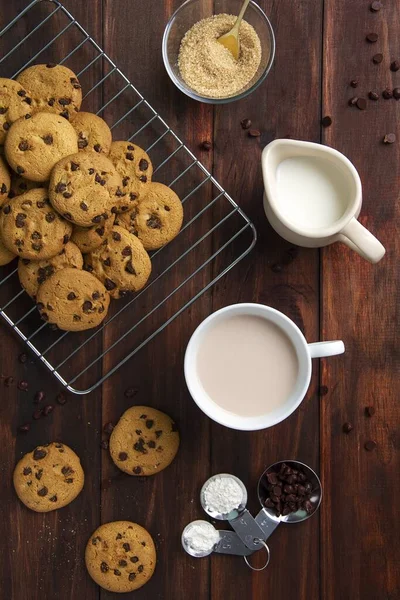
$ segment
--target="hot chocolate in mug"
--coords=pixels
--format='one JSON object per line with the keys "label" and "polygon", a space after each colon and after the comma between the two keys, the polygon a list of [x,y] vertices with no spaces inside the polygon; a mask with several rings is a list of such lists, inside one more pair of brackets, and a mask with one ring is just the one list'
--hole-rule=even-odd
{"label": "hot chocolate in mug", "polygon": [[215,421],[230,428],[242,430],[258,430],[273,426],[286,418],[295,411],[305,396],[310,383],[312,368],[312,358],[333,356],[344,352],[343,341],[308,343],[300,330],[294,322],[276,309],[261,304],[245,303],[228,306],[212,314],[201,323],[192,335],[187,347],[184,363],[185,378],[190,394],[202,411]]}
{"label": "hot chocolate in mug", "polygon": [[262,167],[265,191],[264,196],[264,209],[269,222],[278,234],[291,243],[306,247],[322,247],[338,241],[343,242],[371,263],[377,263],[385,255],[385,248],[370,232],[357,221],[362,206],[362,189],[360,177],[355,167],[343,154],[329,147],[314,143],[294,140],[281,139],[272,142],[264,148],[262,156]]}

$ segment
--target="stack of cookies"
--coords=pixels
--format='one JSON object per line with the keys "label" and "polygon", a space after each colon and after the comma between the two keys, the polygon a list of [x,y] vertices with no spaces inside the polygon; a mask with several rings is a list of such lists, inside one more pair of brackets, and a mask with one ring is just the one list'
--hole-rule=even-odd
{"label": "stack of cookies", "polygon": [[63,330],[80,331],[98,326],[106,317],[110,301],[138,291],[146,285],[151,273],[151,261],[147,251],[158,249],[173,239],[181,229],[183,218],[182,203],[174,191],[160,183],[152,182],[153,167],[150,158],[144,150],[129,141],[112,141],[111,130],[103,119],[89,112],[80,112],[82,92],[77,76],[64,65],[45,64],[31,66],[17,76],[17,80],[0,79],[0,157],[0,267],[19,257],[18,271],[21,285],[36,302],[42,319]]}

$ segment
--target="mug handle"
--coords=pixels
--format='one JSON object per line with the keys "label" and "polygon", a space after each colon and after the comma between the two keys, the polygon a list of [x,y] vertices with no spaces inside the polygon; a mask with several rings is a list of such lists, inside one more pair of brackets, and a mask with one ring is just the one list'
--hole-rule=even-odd
{"label": "mug handle", "polygon": [[353,217],[346,226],[339,232],[344,236],[342,240],[344,243],[354,250],[361,256],[373,264],[379,262],[383,257],[385,253],[385,249],[378,239],[374,236],[362,225]]}
{"label": "mug handle", "polygon": [[313,343],[309,343],[308,346],[311,358],[319,358],[332,356],[342,354],[345,352],[345,347],[343,341],[339,340],[334,341],[320,342]]}

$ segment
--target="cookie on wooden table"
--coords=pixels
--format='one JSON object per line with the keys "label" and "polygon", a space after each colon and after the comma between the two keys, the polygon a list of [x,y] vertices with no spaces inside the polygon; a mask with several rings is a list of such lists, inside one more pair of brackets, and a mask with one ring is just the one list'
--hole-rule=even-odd
{"label": "cookie on wooden table", "polygon": [[61,253],[50,259],[39,261],[34,261],[27,259],[20,259],[18,265],[18,274],[21,285],[31,298],[35,299],[40,285],[41,285],[58,270],[69,267],[78,269],[82,269],[83,265],[83,259],[82,254],[78,247],[70,240],[62,250]]}
{"label": "cookie on wooden table", "polygon": [[43,320],[55,325],[61,330],[72,331],[81,331],[97,327],[105,318],[109,307],[110,297],[103,285],[95,276],[87,272],[68,267],[57,271],[40,286],[37,295],[37,307]]}
{"label": "cookie on wooden table", "polygon": [[114,215],[110,217],[101,223],[88,228],[81,227],[77,225],[73,225],[71,240],[76,244],[83,254],[86,254],[95,250],[101,246],[101,245],[110,233],[114,225]]}
{"label": "cookie on wooden table", "polygon": [[177,194],[170,188],[160,183],[153,183],[149,184],[149,190],[145,199],[137,203],[132,210],[117,217],[117,223],[136,235],[143,244],[146,250],[154,250],[163,246],[172,240],[179,232],[181,228],[183,220],[183,206]]}
{"label": "cookie on wooden table", "polygon": [[3,266],[9,264],[15,257],[16,259],[16,255],[12,252],[4,245],[2,241],[1,234],[0,235],[0,266]]}
{"label": "cookie on wooden table", "polygon": [[23,177],[18,175],[14,172],[12,172],[11,177],[11,182],[10,187],[9,198],[13,198],[22,194],[32,189],[40,188],[46,185],[42,182],[36,182],[26,179]]}
{"label": "cookie on wooden table", "polygon": [[109,157],[115,166],[122,179],[122,189],[127,195],[128,204],[137,200],[142,200],[146,195],[148,190],[148,186],[151,181],[153,172],[153,166],[149,156],[142,148],[128,141],[116,141],[111,144]]}
{"label": "cookie on wooden table", "polygon": [[49,189],[50,200],[57,211],[74,224],[84,227],[88,227],[102,222],[110,217],[121,195],[121,179],[111,161],[105,155],[92,152],[80,152],[61,159],[54,168],[51,174]]}
{"label": "cookie on wooden table", "polygon": [[78,146],[79,150],[91,150],[100,153],[108,154],[109,153],[112,140],[112,134],[110,129],[106,122],[102,118],[95,114],[88,112],[78,112],[73,118],[71,122],[78,135]]}
{"label": "cookie on wooden table", "polygon": [[110,234],[100,247],[86,256],[86,268],[102,281],[112,297],[117,299],[124,296],[129,292],[137,292],[145,286],[151,274],[151,262],[148,254],[139,240],[121,227],[114,226]]}
{"label": "cookie on wooden table", "polygon": [[74,72],[63,65],[56,65],[52,63],[45,64],[37,64],[29,67],[23,71],[17,76],[17,80],[29,93],[32,99],[32,112],[42,111],[59,114],[67,119],[71,118],[80,108],[82,101],[82,95],[81,86]]}
{"label": "cookie on wooden table", "polygon": [[180,439],[176,424],[169,416],[153,408],[144,406],[133,406],[124,413],[115,427],[111,435],[109,446],[112,459],[118,468],[130,475],[139,476],[146,476],[155,474],[166,468],[174,459],[178,451]]}
{"label": "cookie on wooden table", "polygon": [[20,500],[30,509],[37,512],[49,512],[65,506],[74,500],[82,490],[84,483],[84,474],[79,458],[71,448],[61,443],[54,442],[37,447],[28,453],[19,461],[14,470],[13,479],[15,490]]}
{"label": "cookie on wooden table", "polygon": [[31,190],[6,202],[1,209],[0,224],[0,230],[4,245],[12,252],[23,258],[34,260],[49,259],[59,254],[70,239],[72,228],[71,224],[64,220],[59,214],[55,212],[49,201],[47,190],[40,188]]}
{"label": "cookie on wooden table", "polygon": [[11,182],[10,173],[8,167],[6,163],[2,157],[0,157],[0,206],[2,206],[7,199],[10,192]]}
{"label": "cookie on wooden table", "polygon": [[78,149],[76,132],[68,121],[58,115],[41,112],[32,116],[28,115],[14,122],[10,128],[5,143],[5,152],[8,163],[17,174],[33,181],[44,182],[50,179],[51,170],[58,161],[68,155],[76,153]]}
{"label": "cookie on wooden table", "polygon": [[0,145],[3,145],[11,125],[13,123],[18,119],[32,112],[31,109],[32,99],[21,84],[13,80],[5,78],[0,78]]}
{"label": "cookie on wooden table", "polygon": [[105,589],[114,592],[130,592],[140,588],[148,582],[154,573],[156,562],[156,549],[152,538],[148,531],[136,523],[125,521],[116,521],[101,525],[92,535],[87,544],[85,554],[85,560],[88,573],[96,583]]}

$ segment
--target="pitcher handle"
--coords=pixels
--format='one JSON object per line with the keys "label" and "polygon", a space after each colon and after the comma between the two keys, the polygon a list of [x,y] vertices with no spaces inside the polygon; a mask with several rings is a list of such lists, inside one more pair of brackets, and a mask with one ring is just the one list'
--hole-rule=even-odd
{"label": "pitcher handle", "polygon": [[308,348],[310,353],[311,358],[319,358],[337,355],[341,354],[345,352],[345,347],[343,341],[339,340],[334,340],[336,341],[331,341],[311,343],[308,344]]}
{"label": "pitcher handle", "polygon": [[374,264],[380,261],[383,257],[385,253],[385,249],[378,239],[374,236],[362,225],[358,222],[356,218],[352,218],[346,226],[339,232],[344,236],[342,240],[344,243],[354,250],[361,256],[370,262]]}

